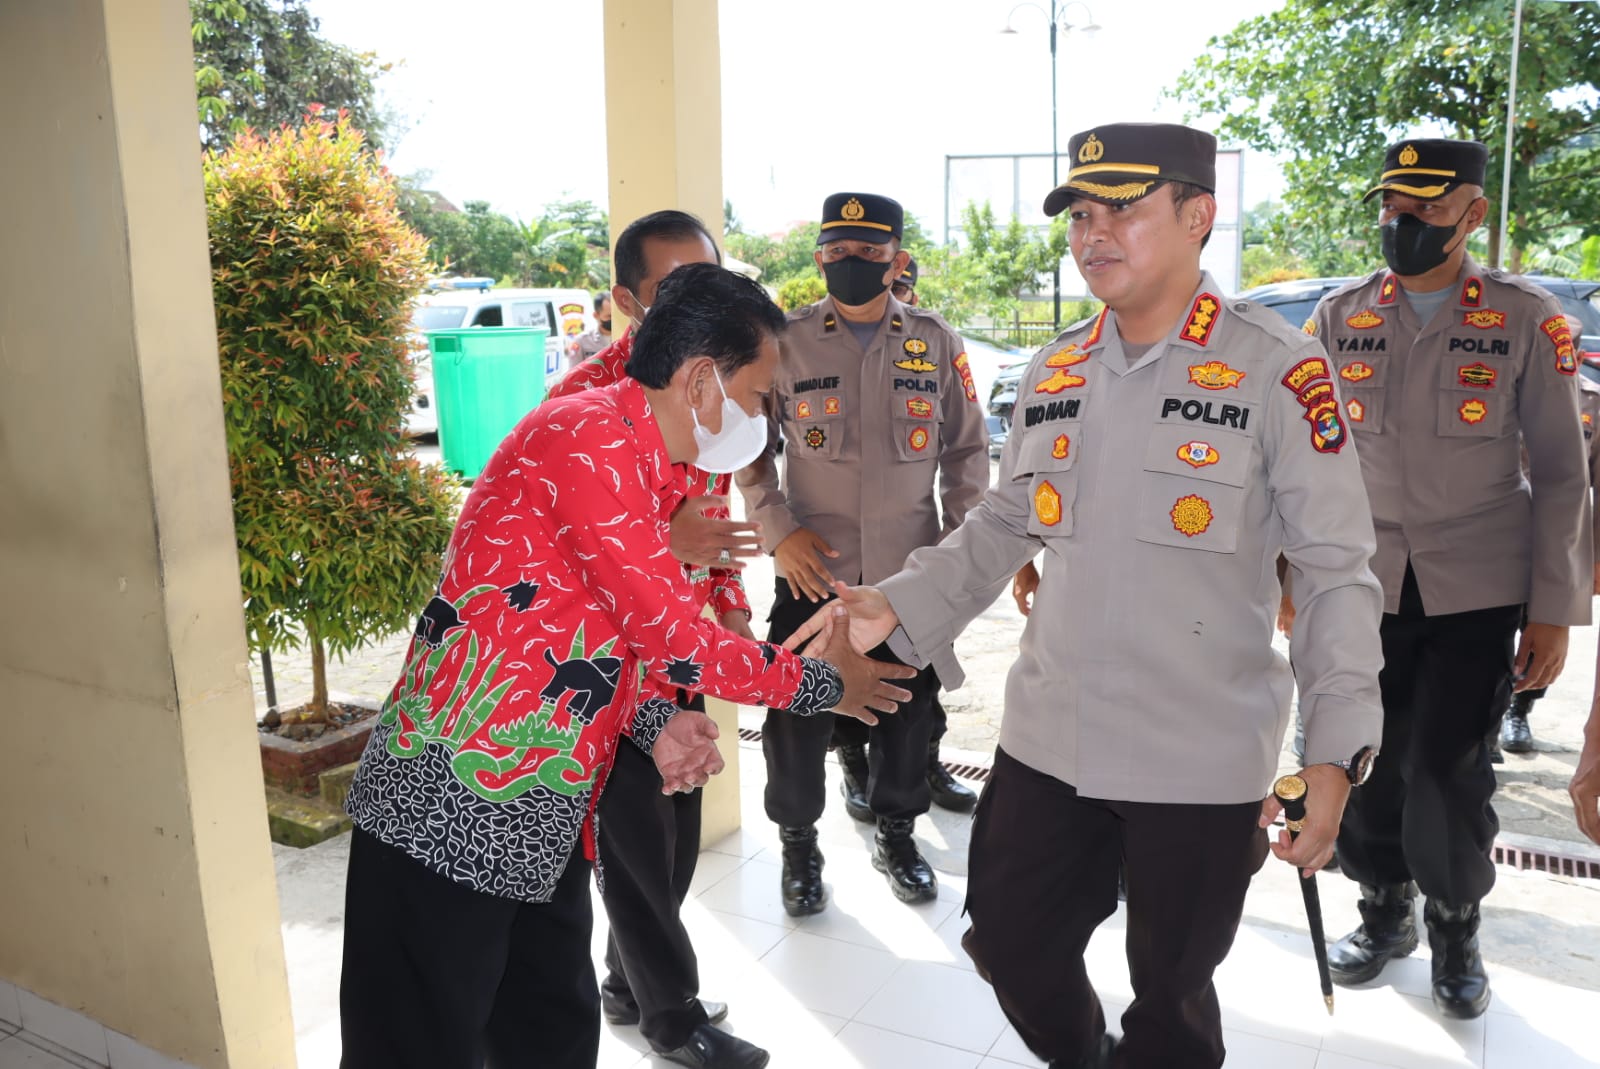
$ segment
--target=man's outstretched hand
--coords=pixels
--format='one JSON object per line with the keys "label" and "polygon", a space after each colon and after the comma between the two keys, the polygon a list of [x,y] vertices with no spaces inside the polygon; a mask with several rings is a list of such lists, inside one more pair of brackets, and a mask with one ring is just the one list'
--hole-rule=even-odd
{"label": "man's outstretched hand", "polygon": [[714,721],[706,714],[691,710],[683,710],[670,717],[654,743],[652,756],[663,780],[662,793],[667,794],[691,790],[705,785],[710,777],[723,769],[724,762],[715,743],[720,731]]}
{"label": "man's outstretched hand", "polygon": [[[887,681],[917,676],[917,669],[902,664],[878,661],[866,657],[856,651],[852,629],[854,625],[842,603],[835,601],[821,608],[805,626],[813,637],[805,655],[820,658],[835,666],[840,674],[845,694],[833,712],[858,719],[870,725],[879,722],[875,713],[892,713],[898,710],[898,703],[910,700],[910,692]],[[794,636],[787,644],[791,649],[804,639]],[[820,631],[811,625],[819,623]]]}
{"label": "man's outstretched hand", "polygon": [[834,610],[842,606],[849,616],[848,626],[849,644],[857,653],[865,653],[883,643],[899,625],[899,620],[885,596],[875,587],[851,587],[836,581],[833,588],[839,599],[821,608],[784,643],[786,649],[800,650],[807,656],[825,656],[824,651],[832,639],[833,621],[838,618]]}

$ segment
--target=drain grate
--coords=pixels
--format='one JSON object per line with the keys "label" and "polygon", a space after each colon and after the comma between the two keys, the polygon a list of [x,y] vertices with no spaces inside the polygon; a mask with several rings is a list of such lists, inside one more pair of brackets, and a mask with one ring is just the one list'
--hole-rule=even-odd
{"label": "drain grate", "polygon": [[[1541,840],[1537,844],[1525,842],[1514,836],[1506,836],[1497,840],[1492,850],[1492,861],[1523,871],[1535,871],[1570,878],[1600,880],[1600,857],[1579,857],[1560,849],[1563,844],[1549,840]],[[990,767],[945,761],[941,763],[952,775],[985,784],[990,776]],[[757,743],[763,739],[761,729],[740,728],[738,733],[741,741]]]}
{"label": "drain grate", "polygon": [[1591,879],[1600,879],[1600,859],[1577,857],[1565,852],[1545,847],[1532,847],[1497,840],[1492,850],[1492,858],[1498,864],[1502,864],[1524,871],[1536,871],[1570,878]]}

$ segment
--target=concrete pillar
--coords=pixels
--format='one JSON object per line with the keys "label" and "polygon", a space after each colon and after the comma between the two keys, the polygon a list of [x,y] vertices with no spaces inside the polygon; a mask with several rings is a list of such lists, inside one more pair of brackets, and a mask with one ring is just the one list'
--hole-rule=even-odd
{"label": "concrete pillar", "polygon": [[[687,211],[701,218],[714,236],[722,234],[723,212],[718,0],[604,0],[605,89],[609,180],[609,214],[614,238],[631,220],[666,207]],[[726,770],[705,789],[702,843],[713,843],[739,827],[739,761],[736,706],[708,698],[708,709],[721,729]]]}
{"label": "concrete pillar", "polygon": [[229,496],[197,135],[188,3],[183,0],[55,0],[0,4],[0,98],[22,103],[0,117],[5,161],[0,170],[0,498],[0,582],[9,608],[0,617],[0,692],[6,736],[0,752],[0,977],[195,1067],[282,1069],[295,1059],[276,893],[257,751]]}

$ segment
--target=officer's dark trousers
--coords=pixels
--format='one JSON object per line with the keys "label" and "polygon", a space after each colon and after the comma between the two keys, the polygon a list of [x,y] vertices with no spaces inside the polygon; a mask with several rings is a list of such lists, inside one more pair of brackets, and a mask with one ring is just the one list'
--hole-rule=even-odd
{"label": "officer's dark trousers", "polygon": [[1117,909],[1118,867],[1125,863],[1127,875],[1127,955],[1135,999],[1124,1014],[1117,1069],[1215,1069],[1225,1056],[1219,1006],[1211,976],[1233,943],[1250,880],[1267,856],[1267,834],[1257,826],[1261,804],[1191,805],[1112,802],[1080,797],[1072,786],[1024,765],[998,748],[991,777],[980,797],[971,838],[966,908],[971,925],[962,942],[1022,1039],[1038,1057],[1074,1064],[1106,1028],[1103,1013],[1084,966],[1083,952],[1096,927]]}
{"label": "officer's dark trousers", "polygon": [[[622,739],[599,804],[600,825],[599,848],[604,876],[603,902],[610,925],[606,954],[608,974],[601,988],[611,1000],[640,1007],[640,1032],[657,1049],[669,1050],[683,1045],[695,1027],[707,1021],[698,999],[699,983],[696,953],[680,918],[680,907],[687,894],[698,861],[702,791],[663,795],[661,778],[652,758]],[[688,706],[704,710],[704,701],[697,696]]]}
{"label": "officer's dark trousers", "polygon": [[[863,722],[851,717],[835,716],[832,740],[832,745],[851,745],[866,747],[869,742],[871,728]],[[947,732],[947,715],[936,691],[931,704],[931,715],[930,746],[936,745]]]}
{"label": "officer's dark trousers", "polygon": [[1381,625],[1384,666],[1379,677],[1384,714],[1381,752],[1367,783],[1351,792],[1336,846],[1341,869],[1362,884],[1400,884],[1414,878],[1423,894],[1458,905],[1480,901],[1495,883],[1490,852],[1499,824],[1490,802],[1496,786],[1485,738],[1506,708],[1512,684],[1513,637],[1521,621],[1521,605],[1426,617],[1413,574],[1407,567],[1398,614],[1384,614]]}
{"label": "officer's dark trousers", "polygon": [[[893,714],[879,714],[879,724],[870,728],[868,800],[874,815],[902,819],[927,813],[931,799],[926,776],[928,748],[932,723],[931,706],[939,684],[934,670],[928,667],[912,679],[892,681],[914,695]],[[824,760],[836,718],[832,713],[805,717],[770,708],[763,727],[763,749],[767,766],[765,806],[768,817],[781,826],[812,825],[823,813],[826,798]],[[778,578],[767,640],[778,643],[788,638],[823,605],[791,596],[786,580]],[[883,644],[868,654],[876,660],[902,664]]]}
{"label": "officer's dark trousers", "polygon": [[486,1063],[492,1069],[593,1069],[598,1055],[600,1021],[598,993],[591,961],[590,864],[575,850],[549,904],[531,904],[474,891],[430,870],[403,852],[357,829],[352,835],[347,885],[340,1004],[343,1051],[341,1069],[481,1069]]}

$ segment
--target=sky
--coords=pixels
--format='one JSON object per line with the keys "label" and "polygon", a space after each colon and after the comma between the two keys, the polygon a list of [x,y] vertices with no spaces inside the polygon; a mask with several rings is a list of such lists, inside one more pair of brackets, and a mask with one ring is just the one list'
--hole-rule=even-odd
{"label": "sky", "polygon": [[[836,190],[863,190],[895,196],[937,239],[944,232],[946,155],[1049,152],[1051,130],[1047,5],[987,0],[721,0],[724,193],[747,232],[770,233],[819,216],[823,197]],[[450,7],[433,0],[309,0],[326,37],[397,64],[379,83],[385,99],[404,116],[405,134],[392,146],[390,164],[398,173],[432,172],[428,183],[455,203],[485,199],[497,210],[528,220],[557,198],[607,200],[601,0],[479,0]],[[1098,23],[1098,32],[1066,32],[1058,42],[1059,139],[1063,154],[1072,132],[1110,121],[1183,121],[1184,105],[1163,95],[1212,35],[1280,6],[1283,0],[1210,0],[1199,19],[1192,3],[1174,0],[1075,0],[1063,8],[1071,23]],[[1280,197],[1284,183],[1273,159],[1246,152],[1244,204]],[[1022,199],[1041,201],[1048,188],[1022,189]]]}

